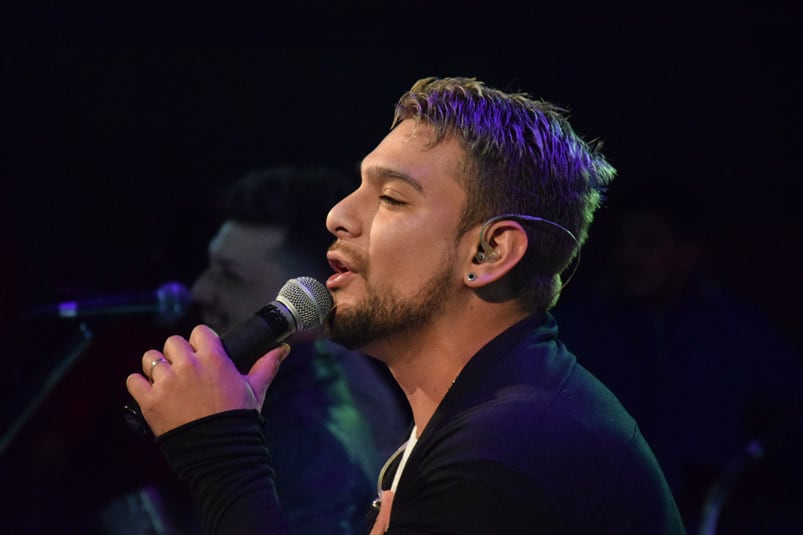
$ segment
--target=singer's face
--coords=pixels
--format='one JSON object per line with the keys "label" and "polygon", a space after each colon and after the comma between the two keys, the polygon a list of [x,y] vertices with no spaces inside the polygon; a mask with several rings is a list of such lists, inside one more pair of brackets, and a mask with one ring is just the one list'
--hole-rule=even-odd
{"label": "singer's face", "polygon": [[196,280],[192,288],[193,300],[200,308],[203,321],[221,334],[249,317],[276,296],[287,278],[286,270],[276,259],[281,258],[280,252],[285,241],[285,232],[278,227],[267,225],[247,224],[229,220],[223,223],[208,247],[209,264]]}
{"label": "singer's face", "polygon": [[326,226],[337,238],[327,257],[336,273],[327,280],[327,286],[333,294],[336,306],[327,327],[332,338],[348,347],[355,347],[379,357],[387,347],[425,328],[435,328],[436,321],[448,322],[449,297],[462,283],[456,260],[465,256],[466,247],[477,247],[464,236],[458,236],[458,224],[467,195],[458,181],[466,154],[456,141],[448,138],[432,148],[427,146],[431,135],[431,126],[406,120],[394,129],[361,163],[361,186],[330,210]]}

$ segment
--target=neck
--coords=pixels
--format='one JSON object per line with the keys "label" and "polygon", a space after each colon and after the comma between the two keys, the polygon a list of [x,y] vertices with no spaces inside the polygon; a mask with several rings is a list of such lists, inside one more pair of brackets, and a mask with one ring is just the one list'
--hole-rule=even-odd
{"label": "neck", "polygon": [[470,307],[451,317],[447,314],[413,333],[399,333],[391,339],[385,340],[366,351],[386,363],[408,399],[418,433],[422,433],[437,408],[465,366],[481,348],[509,327],[523,318],[526,314],[506,306],[482,302],[483,306]]}

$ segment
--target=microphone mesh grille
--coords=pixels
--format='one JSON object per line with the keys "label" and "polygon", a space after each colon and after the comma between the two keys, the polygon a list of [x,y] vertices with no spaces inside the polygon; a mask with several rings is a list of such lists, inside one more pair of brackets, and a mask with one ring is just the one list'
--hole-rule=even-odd
{"label": "microphone mesh grille", "polygon": [[324,285],[314,278],[308,277],[298,277],[287,281],[279,293],[278,299],[290,303],[297,313],[296,320],[299,324],[297,330],[307,330],[321,325],[333,306],[332,296]]}

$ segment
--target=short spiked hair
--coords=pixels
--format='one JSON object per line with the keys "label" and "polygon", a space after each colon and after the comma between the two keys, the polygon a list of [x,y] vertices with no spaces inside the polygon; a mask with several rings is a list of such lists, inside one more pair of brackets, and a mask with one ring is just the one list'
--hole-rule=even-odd
{"label": "short spiked hair", "polygon": [[577,243],[554,225],[527,224],[530,245],[524,259],[511,273],[511,286],[524,310],[531,312],[547,310],[556,303],[561,283],[560,274],[570,263],[587,237],[589,227],[615,171],[600,152],[598,143],[587,143],[576,134],[560,108],[522,93],[507,93],[487,86],[473,78],[429,78],[420,79],[401,97],[396,106],[393,127],[406,118],[425,122],[434,128],[433,145],[452,135],[467,153],[463,185],[468,195],[460,226],[461,233],[499,214],[524,214],[550,220],[571,231],[577,238]]}

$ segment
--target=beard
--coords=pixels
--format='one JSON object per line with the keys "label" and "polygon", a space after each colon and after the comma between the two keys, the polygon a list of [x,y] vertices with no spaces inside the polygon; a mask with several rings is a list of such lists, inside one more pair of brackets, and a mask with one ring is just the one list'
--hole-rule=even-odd
{"label": "beard", "polygon": [[351,349],[358,349],[372,342],[406,333],[413,333],[419,328],[425,325],[434,317],[442,312],[446,298],[449,294],[452,277],[452,265],[451,258],[446,258],[438,264],[443,267],[437,272],[411,297],[401,296],[395,288],[367,285],[367,296],[349,310],[339,310],[335,308],[327,319],[325,326],[327,334],[333,341]]}

